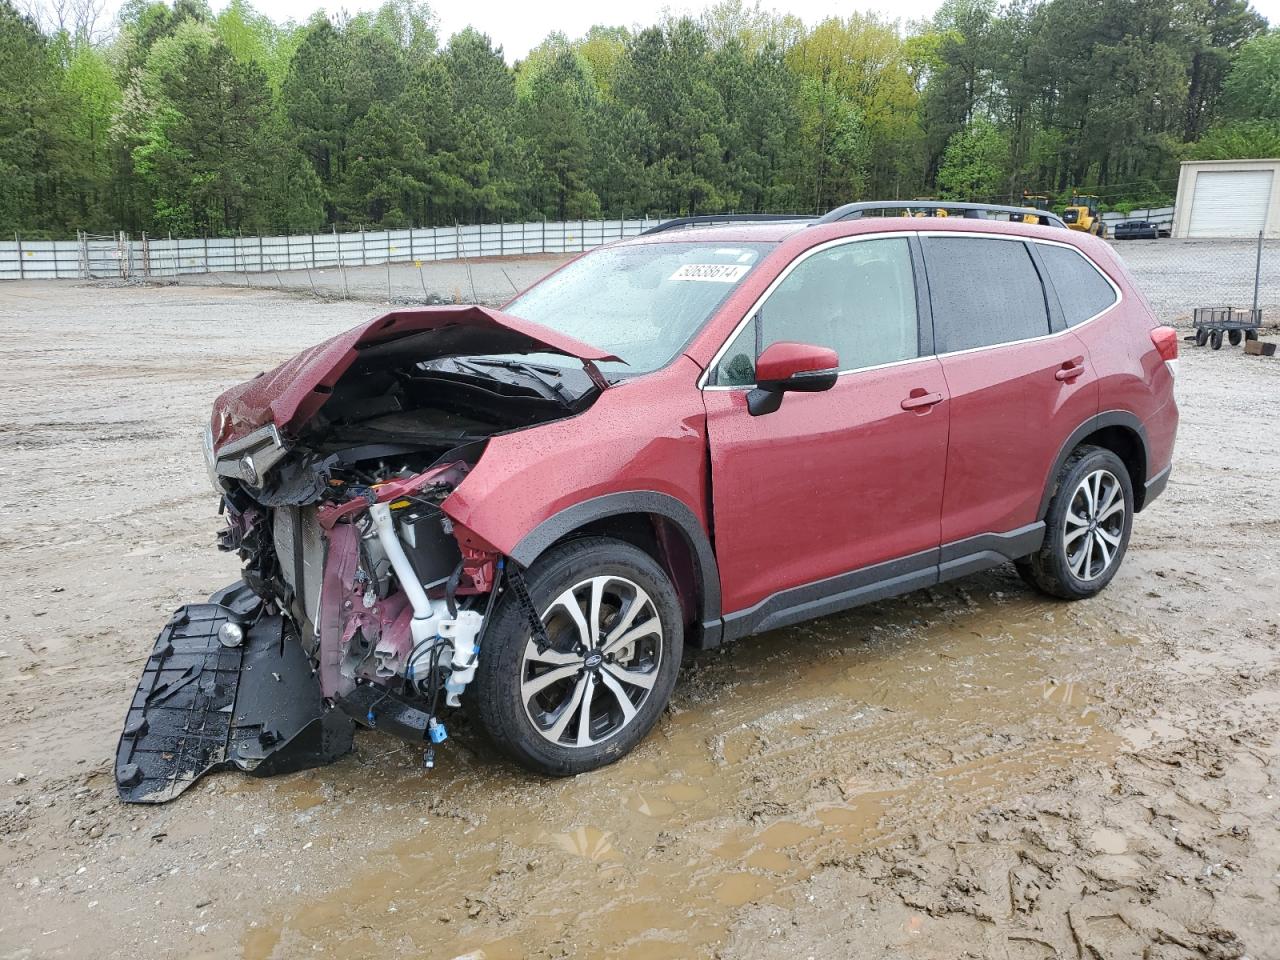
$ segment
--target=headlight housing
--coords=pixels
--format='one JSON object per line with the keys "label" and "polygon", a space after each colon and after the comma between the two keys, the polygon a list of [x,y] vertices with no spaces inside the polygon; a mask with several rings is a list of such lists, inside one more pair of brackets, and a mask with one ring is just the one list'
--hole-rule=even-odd
{"label": "headlight housing", "polygon": [[274,424],[269,424],[237,440],[225,442],[215,456],[213,444],[212,426],[206,428],[204,442],[206,464],[214,487],[221,493],[225,490],[224,479],[237,480],[251,487],[261,486],[269,470],[287,454],[288,449]]}
{"label": "headlight housing", "polygon": [[212,424],[206,424],[202,438],[202,443],[204,459],[210,484],[218,493],[222,494],[222,487],[217,474],[212,431]]}

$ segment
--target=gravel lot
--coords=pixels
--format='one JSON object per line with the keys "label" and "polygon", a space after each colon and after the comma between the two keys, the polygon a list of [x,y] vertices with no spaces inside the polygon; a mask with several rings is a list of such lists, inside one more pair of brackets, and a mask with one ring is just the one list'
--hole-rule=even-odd
{"label": "gravel lot", "polygon": [[10,492],[0,503],[0,557],[9,573],[0,639],[0,704],[10,718],[0,765],[0,871],[7,897],[0,919],[0,958],[590,957],[1125,958],[1280,958],[1280,639],[1276,435],[1280,361],[1188,348],[1179,382],[1183,419],[1174,478],[1165,496],[1139,518],[1125,567],[1102,597],[1070,606],[1043,600],[1005,569],[689,657],[669,715],[633,755],[605,770],[566,781],[540,781],[496,762],[462,729],[427,773],[414,750],[379,735],[360,735],[355,753],[330,768],[262,781],[230,773],[209,778],[167,807],[125,807],[116,801],[110,763],[127,702],[159,626],[173,609],[236,578],[234,560],[212,548],[217,519],[199,453],[199,431],[215,393],[381,308],[221,286],[109,289],[50,283],[0,286],[0,475]]}
{"label": "gravel lot", "polygon": [[474,259],[467,261],[424,262],[420,267],[401,263],[339,269],[333,268],[241,274],[211,274],[182,277],[183,283],[189,285],[271,290],[313,294],[328,299],[336,298],[401,303],[477,302],[494,305],[503,303],[548,272],[577,255],[546,254],[537,256]]}

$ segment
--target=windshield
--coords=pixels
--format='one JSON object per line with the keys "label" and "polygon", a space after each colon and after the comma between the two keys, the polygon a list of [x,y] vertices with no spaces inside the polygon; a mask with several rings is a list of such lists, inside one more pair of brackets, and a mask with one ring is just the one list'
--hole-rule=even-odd
{"label": "windshield", "polygon": [[602,249],[575,261],[522,294],[505,307],[505,311],[576,338],[620,357],[624,363],[600,363],[599,367],[629,374],[649,373],[668,364],[774,244],[770,243],[718,244],[704,241],[647,243]]}

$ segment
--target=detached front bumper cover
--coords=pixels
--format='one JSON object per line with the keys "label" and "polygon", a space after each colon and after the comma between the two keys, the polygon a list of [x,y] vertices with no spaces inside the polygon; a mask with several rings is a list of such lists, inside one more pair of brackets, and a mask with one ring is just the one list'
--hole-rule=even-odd
{"label": "detached front bumper cover", "polygon": [[[208,772],[235,767],[256,776],[270,776],[332,763],[351,750],[355,723],[342,711],[326,706],[307,656],[280,616],[260,616],[260,603],[242,582],[222,590],[207,603],[187,605],[178,610],[160,632],[133,699],[118,746],[115,768],[119,795],[125,802],[158,804],[171,800]],[[218,631],[228,621],[242,626],[245,640],[237,647],[223,646]]]}

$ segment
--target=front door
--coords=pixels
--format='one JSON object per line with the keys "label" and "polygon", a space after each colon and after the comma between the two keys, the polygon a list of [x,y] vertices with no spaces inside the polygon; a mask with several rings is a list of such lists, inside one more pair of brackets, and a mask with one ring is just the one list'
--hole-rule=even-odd
{"label": "front door", "polygon": [[[931,333],[921,336],[912,251],[906,236],[842,240],[803,255],[775,282],[754,314],[716,359],[705,390],[711,461],[714,535],[722,584],[727,637],[776,625],[849,604],[829,605],[830,598],[878,581],[905,578],[913,586],[935,578],[950,408],[942,368],[930,349]],[[779,341],[797,341],[835,349],[843,372],[829,392],[786,394],[778,411],[753,418],[747,410],[746,396],[754,381],[754,360],[767,345]]]}

